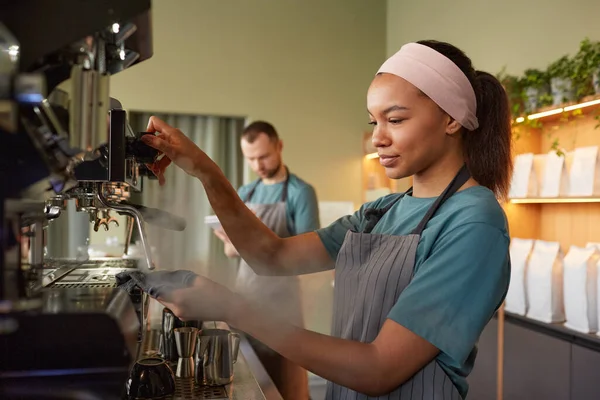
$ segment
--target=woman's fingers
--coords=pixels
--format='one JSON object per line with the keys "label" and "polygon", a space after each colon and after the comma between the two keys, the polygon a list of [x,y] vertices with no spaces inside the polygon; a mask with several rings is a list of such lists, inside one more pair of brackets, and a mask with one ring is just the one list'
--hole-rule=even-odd
{"label": "woman's fingers", "polygon": [[141,137],[142,141],[149,146],[154,148],[167,155],[169,155],[171,148],[170,144],[169,144],[167,136],[161,135],[157,136],[149,134],[146,134]]}
{"label": "woman's fingers", "polygon": [[172,161],[170,158],[165,156],[166,157],[163,157],[155,163],[155,164],[158,169],[159,170],[164,172],[171,163]]}
{"label": "woman's fingers", "polygon": [[152,170],[153,172],[157,177],[161,186],[166,182],[164,175],[165,172],[167,168],[171,163],[171,159],[166,156],[155,162],[152,166]]}
{"label": "woman's fingers", "polygon": [[147,128],[147,132],[152,132],[150,133],[158,132],[166,136],[169,136],[173,128],[165,122],[158,118],[159,117],[151,116],[149,120]]}

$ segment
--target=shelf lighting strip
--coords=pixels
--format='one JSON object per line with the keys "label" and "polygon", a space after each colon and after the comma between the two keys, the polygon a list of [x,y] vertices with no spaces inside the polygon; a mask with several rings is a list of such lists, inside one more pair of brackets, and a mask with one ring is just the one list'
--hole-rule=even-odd
{"label": "shelf lighting strip", "polygon": [[510,199],[510,203],[517,204],[547,204],[570,203],[600,203],[600,197],[573,197],[571,198],[516,198]]}
{"label": "shelf lighting strip", "polygon": [[[600,98],[595,100],[589,101],[577,104],[559,108],[537,113],[532,114],[527,116],[527,120],[532,120],[542,118],[548,116],[559,114],[563,112],[567,112],[587,107],[596,105],[600,105]],[[525,117],[519,117],[514,121],[517,123],[521,123],[525,121]]]}

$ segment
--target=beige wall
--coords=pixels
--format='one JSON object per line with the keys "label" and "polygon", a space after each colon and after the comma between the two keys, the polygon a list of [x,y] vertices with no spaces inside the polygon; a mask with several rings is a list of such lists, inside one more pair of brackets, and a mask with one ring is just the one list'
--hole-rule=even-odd
{"label": "beige wall", "polygon": [[544,68],[551,62],[563,55],[576,52],[580,41],[586,36],[595,39],[600,39],[600,28],[598,24],[600,1],[596,0],[507,0],[501,1],[479,0],[458,0],[450,1],[428,0],[411,1],[405,0],[388,0],[387,25],[387,54],[392,55],[404,42],[426,39],[433,39],[447,41],[463,49],[472,59],[476,68],[497,74],[505,64],[509,73],[520,73],[529,67]]}
{"label": "beige wall", "polygon": [[349,200],[358,204],[361,199],[361,134],[367,127],[365,96],[370,79],[385,56],[385,0],[236,0],[232,1],[184,0],[153,0],[154,52],[153,58],[114,77],[111,82],[111,94],[121,100],[125,107],[134,110],[162,111],[243,116],[272,121],[284,139],[284,157],[291,170],[315,186],[320,200]]}

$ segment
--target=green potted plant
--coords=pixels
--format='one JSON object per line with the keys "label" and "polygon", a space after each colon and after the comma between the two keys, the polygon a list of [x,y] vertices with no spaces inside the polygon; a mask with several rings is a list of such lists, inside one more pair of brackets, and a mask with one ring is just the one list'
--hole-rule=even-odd
{"label": "green potted plant", "polygon": [[575,94],[573,82],[575,62],[566,55],[551,63],[548,67],[547,73],[550,80],[552,99],[552,104],[556,106],[566,102],[573,101],[575,97]]}
{"label": "green potted plant", "polygon": [[585,38],[580,44],[579,50],[574,59],[575,64],[575,68],[574,72],[577,86],[578,86],[578,96],[582,97],[591,93],[600,94],[600,41],[592,41],[588,38]]}
{"label": "green potted plant", "polygon": [[500,72],[496,76],[506,91],[510,106],[512,117],[515,118],[522,116],[524,108],[523,86],[522,86],[523,80],[516,76],[512,75],[506,73],[506,66],[504,66]]}
{"label": "green potted plant", "polygon": [[526,69],[524,75],[520,81],[521,95],[525,101],[525,108],[527,112],[532,112],[543,106],[548,104],[549,93],[548,92],[548,80],[547,76],[543,71],[536,69]]}

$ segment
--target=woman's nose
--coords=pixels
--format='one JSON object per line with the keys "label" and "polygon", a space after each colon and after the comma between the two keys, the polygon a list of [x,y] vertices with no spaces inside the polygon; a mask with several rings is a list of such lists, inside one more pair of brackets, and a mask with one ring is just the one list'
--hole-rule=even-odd
{"label": "woman's nose", "polygon": [[389,136],[387,131],[379,125],[376,125],[373,130],[372,137],[372,142],[373,146],[377,148],[382,147],[386,147],[390,145],[391,144],[391,140]]}

